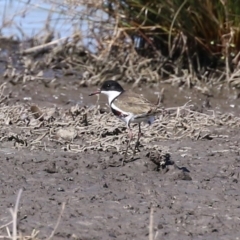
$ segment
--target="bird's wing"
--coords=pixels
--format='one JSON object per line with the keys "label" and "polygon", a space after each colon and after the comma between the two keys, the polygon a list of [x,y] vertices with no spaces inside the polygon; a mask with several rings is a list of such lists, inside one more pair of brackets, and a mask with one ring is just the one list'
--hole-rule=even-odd
{"label": "bird's wing", "polygon": [[150,116],[155,115],[154,112],[156,111],[157,105],[155,105],[150,102],[146,99],[140,95],[137,94],[133,92],[128,91],[124,91],[120,96],[115,99],[112,103],[117,107],[125,112],[129,112],[133,113],[137,118],[139,114],[140,117],[146,116]]}

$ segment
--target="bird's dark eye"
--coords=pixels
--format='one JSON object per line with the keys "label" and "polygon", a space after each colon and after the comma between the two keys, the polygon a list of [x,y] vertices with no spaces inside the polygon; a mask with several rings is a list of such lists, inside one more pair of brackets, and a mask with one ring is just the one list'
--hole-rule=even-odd
{"label": "bird's dark eye", "polygon": [[107,86],[108,87],[110,87],[109,83]]}

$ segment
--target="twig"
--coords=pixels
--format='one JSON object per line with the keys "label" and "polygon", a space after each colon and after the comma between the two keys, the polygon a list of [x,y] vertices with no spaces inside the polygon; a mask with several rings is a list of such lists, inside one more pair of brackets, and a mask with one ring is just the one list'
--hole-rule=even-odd
{"label": "twig", "polygon": [[180,6],[176,12],[172,21],[171,23],[168,39],[168,49],[169,47],[168,51],[171,52],[171,38],[172,34],[173,26],[175,22],[175,21],[177,18],[180,12],[184,6],[187,2],[187,0],[185,0]]}
{"label": "twig", "polygon": [[54,235],[57,229],[59,224],[64,211],[66,203],[64,202],[62,205],[61,211],[55,226],[51,234],[47,239],[48,240],[50,240]]}
{"label": "twig", "polygon": [[150,210],[150,214],[149,229],[149,240],[153,240],[154,239],[153,236],[153,208],[152,206]]}
{"label": "twig", "polygon": [[17,240],[17,216],[18,210],[20,199],[22,193],[22,189],[20,189],[18,193],[16,203],[14,209],[12,208],[11,207],[10,212],[12,216],[13,220],[12,235],[12,240]]}
{"label": "twig", "polygon": [[0,229],[4,228],[13,223],[13,221],[11,221],[1,226]]}
{"label": "twig", "polygon": [[46,47],[48,47],[56,44],[63,40],[67,39],[69,37],[65,37],[52,41],[51,42],[40,45],[33,47],[27,49],[22,52],[22,54],[29,54],[40,50]]}

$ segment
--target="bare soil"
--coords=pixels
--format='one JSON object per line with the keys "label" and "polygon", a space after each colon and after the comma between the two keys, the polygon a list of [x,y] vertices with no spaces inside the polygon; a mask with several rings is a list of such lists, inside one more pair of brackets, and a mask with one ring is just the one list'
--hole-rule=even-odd
{"label": "bare soil", "polygon": [[[18,231],[24,236],[30,236],[34,229],[39,231],[37,239],[45,239],[52,233],[60,213],[62,204],[67,203],[53,239],[131,239],[141,240],[149,239],[150,213],[153,209],[153,221],[152,228],[154,239],[176,239],[180,240],[197,239],[239,239],[240,219],[239,185],[240,171],[239,136],[238,119],[232,120],[239,113],[238,108],[231,109],[231,119],[219,118],[216,122],[202,115],[202,120],[207,119],[203,130],[197,130],[197,118],[189,130],[187,125],[183,130],[189,134],[177,134],[168,127],[171,121],[158,119],[153,127],[145,128],[141,151],[134,159],[121,167],[122,149],[124,149],[126,130],[121,122],[116,119],[114,129],[103,134],[96,134],[100,131],[96,126],[96,133],[88,133],[95,125],[91,114],[88,127],[79,123],[77,137],[70,141],[52,137],[50,128],[53,128],[50,118],[41,120],[41,116],[34,122],[30,119],[30,124],[23,122],[29,119],[20,114],[19,107],[24,114],[28,114],[30,106],[38,105],[42,112],[45,107],[62,109],[66,112],[77,103],[84,105],[88,89],[77,90],[77,82],[70,79],[50,88],[41,82],[30,82],[20,85],[12,85],[7,82],[6,94],[11,93],[3,102],[5,107],[18,109],[19,120],[14,121],[13,111],[8,113],[9,117],[1,117],[0,162],[0,188],[1,192],[0,211],[0,227],[12,220],[8,208],[14,207],[18,190],[23,188],[18,217]],[[186,102],[183,92],[181,101],[167,95],[167,107]],[[56,120],[53,131],[66,127],[62,118],[63,111],[58,110],[60,120]],[[106,148],[106,136],[117,148]],[[84,149],[81,148],[89,145],[88,138],[98,146]],[[197,106],[202,109],[205,99],[203,95]],[[213,97],[211,111],[219,102]],[[177,128],[180,121],[184,125],[184,116],[180,119],[175,120]],[[1,236],[8,235],[4,226],[0,231]],[[164,123],[161,130],[157,136],[156,131],[160,123]],[[46,137],[36,140],[41,134],[41,130],[43,134],[47,131]],[[112,126],[111,120],[114,116],[110,116],[106,123]],[[193,134],[196,129],[198,137]],[[1,114],[5,114],[5,110],[1,110]],[[67,122],[67,126],[75,126]],[[102,118],[96,115],[98,121]]]}

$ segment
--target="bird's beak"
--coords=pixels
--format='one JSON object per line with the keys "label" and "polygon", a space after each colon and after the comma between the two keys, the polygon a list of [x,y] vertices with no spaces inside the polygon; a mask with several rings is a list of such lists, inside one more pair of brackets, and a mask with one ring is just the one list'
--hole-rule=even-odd
{"label": "bird's beak", "polygon": [[98,94],[102,93],[101,92],[99,89],[98,91],[96,91],[88,95],[90,96]]}

